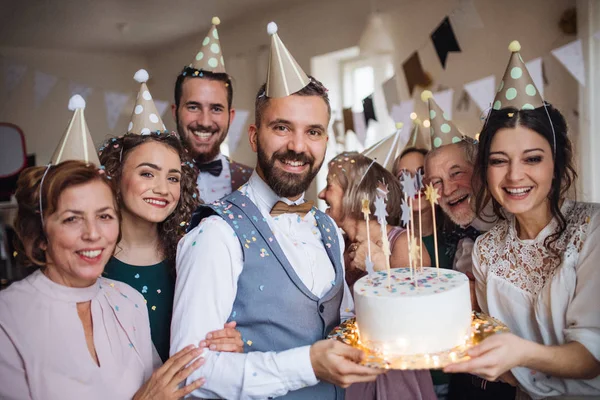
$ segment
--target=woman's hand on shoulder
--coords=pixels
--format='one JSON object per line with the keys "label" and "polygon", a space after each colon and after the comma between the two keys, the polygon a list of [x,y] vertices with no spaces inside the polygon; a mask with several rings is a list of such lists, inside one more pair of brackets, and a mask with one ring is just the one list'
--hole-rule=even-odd
{"label": "woman's hand on shoulder", "polygon": [[200,342],[200,348],[208,348],[212,351],[232,352],[243,353],[243,346],[244,344],[241,338],[241,333],[235,329],[236,325],[236,321],[232,321],[225,324],[223,329],[207,333],[206,339]]}
{"label": "woman's hand on shoulder", "polygon": [[159,368],[152,374],[150,378],[137,392],[134,396],[132,400],[172,400],[179,399],[191,393],[205,383],[204,378],[200,378],[183,387],[179,388],[180,384],[185,382],[188,377],[204,363],[204,358],[198,358],[202,353],[201,348],[190,345],[172,356]]}

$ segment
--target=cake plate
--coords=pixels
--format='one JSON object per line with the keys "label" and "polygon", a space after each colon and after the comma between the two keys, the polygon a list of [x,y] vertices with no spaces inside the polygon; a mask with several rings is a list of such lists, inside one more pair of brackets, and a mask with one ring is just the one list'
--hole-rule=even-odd
{"label": "cake plate", "polygon": [[509,332],[508,327],[496,319],[486,314],[479,312],[472,312],[471,333],[463,344],[442,352],[427,354],[406,355],[402,356],[386,354],[369,349],[361,343],[359,330],[355,318],[348,319],[337,327],[328,335],[328,339],[335,339],[356,348],[363,350],[367,356],[363,361],[363,365],[377,368],[407,370],[430,369],[441,369],[450,364],[468,360],[467,351],[489,336],[496,333]]}

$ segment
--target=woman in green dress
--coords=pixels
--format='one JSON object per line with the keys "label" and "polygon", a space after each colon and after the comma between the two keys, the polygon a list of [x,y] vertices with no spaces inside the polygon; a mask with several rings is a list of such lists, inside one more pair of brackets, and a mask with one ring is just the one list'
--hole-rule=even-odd
{"label": "woman in green dress", "polygon": [[[170,330],[175,280],[175,260],[178,240],[185,234],[187,222],[200,201],[196,187],[197,173],[178,137],[175,133],[155,132],[145,135],[127,134],[121,137],[108,140],[99,150],[100,161],[108,176],[115,181],[118,192],[118,201],[122,211],[121,236],[113,256],[106,266],[104,274],[108,278],[124,282],[135,288],[144,296],[148,310],[153,344],[163,361],[169,358]],[[240,349],[231,343],[242,343],[233,323],[224,327],[215,337],[227,337],[223,351],[236,351]]]}

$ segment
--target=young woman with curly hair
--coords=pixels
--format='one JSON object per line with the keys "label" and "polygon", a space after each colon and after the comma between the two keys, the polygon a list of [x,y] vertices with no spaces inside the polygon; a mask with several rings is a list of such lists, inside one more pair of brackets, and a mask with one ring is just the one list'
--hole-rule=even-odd
{"label": "young woman with curly hair", "polygon": [[[130,134],[108,140],[100,149],[99,156],[106,173],[115,181],[118,202],[122,212],[121,232],[122,237],[106,267],[104,275],[109,278],[127,283],[142,293],[145,298],[150,320],[152,340],[163,361],[169,358],[170,330],[175,280],[175,262],[177,243],[185,233],[186,227],[193,211],[200,202],[196,186],[197,172],[190,160],[178,136],[170,133],[152,133],[147,135]],[[235,337],[240,335],[232,329],[236,325],[226,325],[225,330]]]}

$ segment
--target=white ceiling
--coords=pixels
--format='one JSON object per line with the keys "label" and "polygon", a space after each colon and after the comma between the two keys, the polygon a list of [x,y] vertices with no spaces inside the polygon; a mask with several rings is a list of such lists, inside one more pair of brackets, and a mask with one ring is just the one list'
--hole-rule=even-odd
{"label": "white ceiling", "polygon": [[163,46],[183,37],[202,33],[209,28],[211,18],[216,15],[225,23],[233,21],[249,13],[272,7],[282,7],[298,0],[90,0],[0,0],[0,46],[42,48],[78,51],[99,51],[145,53],[156,47]]}

